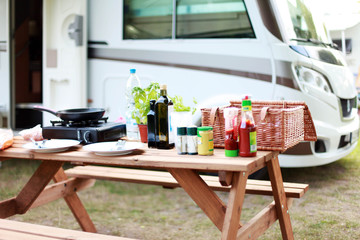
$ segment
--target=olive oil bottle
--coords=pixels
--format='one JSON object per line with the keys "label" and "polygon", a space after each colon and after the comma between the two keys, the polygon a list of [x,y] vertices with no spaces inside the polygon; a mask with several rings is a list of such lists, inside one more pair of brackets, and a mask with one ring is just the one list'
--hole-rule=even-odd
{"label": "olive oil bottle", "polygon": [[155,125],[156,135],[155,133],[156,141],[156,147],[159,149],[169,149],[174,147],[174,144],[169,143],[169,115],[168,110],[169,100],[167,96],[167,86],[165,85],[161,85],[160,88],[160,98],[156,101],[155,106],[155,119],[156,127]]}

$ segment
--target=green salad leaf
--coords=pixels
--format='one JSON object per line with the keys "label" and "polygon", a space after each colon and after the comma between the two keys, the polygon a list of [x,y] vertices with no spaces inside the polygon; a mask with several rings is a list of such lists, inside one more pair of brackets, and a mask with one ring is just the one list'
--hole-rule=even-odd
{"label": "green salad leaf", "polygon": [[[174,111],[176,112],[180,112],[191,111],[193,115],[194,114],[196,110],[196,107],[185,106],[183,102],[183,97],[176,95],[174,97],[170,98],[173,101],[174,105]],[[197,102],[195,98],[194,99],[193,97],[193,102],[196,106]]]}

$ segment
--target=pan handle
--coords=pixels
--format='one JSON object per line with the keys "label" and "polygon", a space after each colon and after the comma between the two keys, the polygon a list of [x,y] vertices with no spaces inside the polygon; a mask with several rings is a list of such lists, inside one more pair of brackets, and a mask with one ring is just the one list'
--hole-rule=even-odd
{"label": "pan handle", "polygon": [[56,116],[58,116],[58,113],[54,110],[41,106],[35,105],[37,106],[33,106],[33,109],[36,110],[41,111],[45,111],[50,113]]}

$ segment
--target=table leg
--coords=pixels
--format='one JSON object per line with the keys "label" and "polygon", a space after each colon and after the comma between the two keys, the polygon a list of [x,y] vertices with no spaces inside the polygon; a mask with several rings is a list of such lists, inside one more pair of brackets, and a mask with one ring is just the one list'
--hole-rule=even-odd
{"label": "table leg", "polygon": [[248,174],[245,172],[237,172],[233,173],[232,184],[229,195],[226,213],[223,226],[221,239],[236,239],[237,233],[239,229],[240,225],[240,218],[245,195],[246,185]]}
{"label": "table leg", "polygon": [[178,182],[180,185],[196,203],[204,212],[220,231],[222,230],[225,217],[225,211],[226,207],[219,197],[215,194],[203,180],[195,171],[186,169],[168,169],[168,170]]}
{"label": "table leg", "polygon": [[47,161],[43,161],[38,168],[17,196],[17,197],[0,202],[0,218],[6,218],[13,215],[18,214],[22,214],[26,213],[33,203],[41,193],[49,182],[51,181],[51,179],[62,166],[64,162]]}
{"label": "table leg", "polygon": [[278,217],[283,239],[288,240],[294,239],[293,234],[290,217],[288,210],[287,201],[283,185],[283,181],[279,163],[277,156],[271,159],[267,164],[269,175],[271,182],[276,208],[277,215]]}
{"label": "table leg", "polygon": [[[275,201],[274,201],[266,207],[257,214],[250,220],[240,228],[237,234],[237,240],[243,240],[256,239],[259,237],[278,220],[276,209]],[[287,201],[288,207],[290,207],[292,203],[293,199],[294,198],[288,198]]]}
{"label": "table leg", "polygon": [[[74,193],[65,197],[64,198],[68,206],[72,212],[83,231],[90,232],[97,232],[97,231],[94,225],[87,212],[78,196],[74,190]],[[68,179],[62,167],[57,172],[53,178],[54,182],[60,182]]]}

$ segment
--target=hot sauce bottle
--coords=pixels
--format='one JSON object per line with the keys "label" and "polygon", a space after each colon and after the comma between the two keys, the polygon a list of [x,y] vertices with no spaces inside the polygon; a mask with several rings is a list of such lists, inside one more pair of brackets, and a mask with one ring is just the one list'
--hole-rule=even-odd
{"label": "hot sauce bottle", "polygon": [[256,156],[257,150],[256,132],[256,128],[252,112],[252,105],[249,96],[245,96],[242,102],[241,122],[239,126],[239,155],[243,157],[251,157]]}
{"label": "hot sauce bottle", "polygon": [[237,131],[237,121],[238,109],[236,108],[226,108],[224,109],[225,127],[225,156],[228,157],[234,157],[238,156],[238,152]]}

